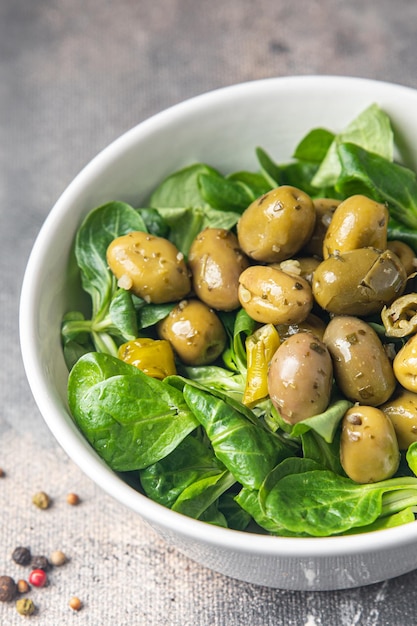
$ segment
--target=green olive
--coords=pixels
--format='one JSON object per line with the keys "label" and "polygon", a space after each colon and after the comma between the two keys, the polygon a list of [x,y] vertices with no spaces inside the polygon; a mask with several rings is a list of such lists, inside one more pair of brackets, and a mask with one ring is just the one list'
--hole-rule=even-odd
{"label": "green olive", "polygon": [[239,306],[238,292],[239,278],[242,271],[248,267],[249,261],[240,249],[236,235],[229,230],[217,228],[205,228],[193,241],[189,252],[188,263],[191,270],[194,290],[197,296],[210,307],[218,310],[231,311]]}
{"label": "green olive", "polygon": [[318,198],[313,200],[316,213],[316,217],[315,226],[311,237],[304,247],[301,253],[308,255],[313,255],[321,259],[323,255],[323,244],[324,238],[334,213],[341,201],[341,200],[329,198]]}
{"label": "green olive", "polygon": [[393,476],[398,469],[400,458],[398,443],[392,423],[382,410],[374,407],[357,405],[347,411],[342,421],[342,430],[340,446],[340,458],[342,466],[349,478],[358,483],[372,483],[384,480]]}
{"label": "green olive", "polygon": [[159,337],[169,341],[174,351],[183,362],[188,365],[205,365],[214,362],[224,350],[227,338],[225,330],[219,318],[214,311],[201,301],[192,299],[193,300],[184,300],[177,304],[167,317],[157,324],[157,330]]}
{"label": "green olive", "polygon": [[400,450],[407,450],[410,445],[417,441],[417,394],[402,388],[399,388],[392,398],[380,408],[390,419],[393,424],[396,434]]}
{"label": "green olive", "polygon": [[306,193],[295,187],[287,185],[283,185],[265,194],[253,202],[242,214],[237,225],[237,229],[239,244],[244,253],[257,261],[268,263],[279,262],[289,258],[301,249],[311,237],[315,223],[316,215],[312,199]]}
{"label": "green olive", "polygon": [[119,286],[127,290],[131,290],[134,294],[148,302],[157,304],[180,300],[190,292],[191,284],[188,270],[182,254],[171,242],[164,238],[154,236],[148,233],[137,231],[133,231],[125,235],[117,238],[112,241],[107,250],[107,261],[110,269],[117,279]]}
{"label": "green olive", "polygon": [[407,278],[403,265],[395,254],[388,250],[382,251],[369,247],[352,250],[323,260],[314,272],[312,286],[313,294],[317,303],[325,310],[331,313],[363,316],[373,314],[381,311],[384,305],[389,304],[396,298],[401,295],[405,287]]}
{"label": "green olive", "polygon": [[417,392],[417,334],[416,334],[409,338],[405,345],[402,347],[396,355],[393,362],[393,367],[395,376],[400,385],[406,389],[413,392]]}
{"label": "green olive", "polygon": [[415,272],[417,268],[416,263],[417,261],[416,256],[413,250],[409,245],[402,241],[396,240],[387,242],[387,248],[396,254],[402,263],[408,276],[414,272]]}
{"label": "green olive", "polygon": [[344,395],[350,400],[372,406],[377,406],[387,401],[395,390],[396,382],[391,363],[377,334],[370,325],[358,318],[350,316],[336,316],[328,323],[323,339],[332,357],[334,369],[334,374],[337,385]]}
{"label": "green olive", "polygon": [[329,404],[333,378],[331,357],[325,345],[314,335],[310,332],[299,332],[289,337],[278,347],[271,361],[268,373],[268,388],[270,399],[282,418],[287,422],[293,424],[323,412]]}
{"label": "green olive", "polygon": [[389,214],[386,206],[360,194],[349,197],[340,203],[335,211],[323,241],[323,257],[327,259],[330,255],[338,254],[359,248],[372,247],[381,250],[385,250],[387,246],[387,230]]}
{"label": "green olive", "polygon": [[326,329],[326,324],[323,319],[312,313],[310,313],[304,321],[293,324],[280,324],[275,326],[282,341],[290,336],[303,331],[310,331],[314,335],[321,340],[323,340],[324,333]]}
{"label": "green olive", "polygon": [[242,272],[239,279],[238,297],[241,305],[252,318],[260,323],[283,324],[299,323],[307,317],[311,310],[313,302],[311,287],[307,281],[300,277],[269,266],[262,266],[251,266]]}

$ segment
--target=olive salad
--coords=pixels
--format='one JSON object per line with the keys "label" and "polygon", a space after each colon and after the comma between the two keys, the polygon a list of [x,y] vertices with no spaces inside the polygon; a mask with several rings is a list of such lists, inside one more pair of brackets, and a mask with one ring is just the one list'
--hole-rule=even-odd
{"label": "olive salad", "polygon": [[84,291],[91,297],[89,312],[68,311],[62,323],[63,348],[69,370],[68,397],[73,419],[98,454],[131,485],[164,506],[195,519],[233,529],[293,537],[338,535],[376,530],[412,522],[417,511],[417,265],[417,175],[395,159],[396,142],[389,117],[377,104],[370,104],[340,134],[316,127],[300,141],[290,162],[278,164],[261,148],[256,149],[259,171],[240,171],[225,175],[205,163],[190,164],[165,178],[143,208],[119,201],[110,202],[91,211],[80,226],[75,241],[75,256]]}

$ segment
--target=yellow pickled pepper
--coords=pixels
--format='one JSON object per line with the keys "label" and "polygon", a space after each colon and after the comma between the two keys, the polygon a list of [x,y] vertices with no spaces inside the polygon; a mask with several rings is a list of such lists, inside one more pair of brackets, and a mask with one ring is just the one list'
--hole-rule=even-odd
{"label": "yellow pickled pepper", "polygon": [[267,397],[268,393],[268,368],[273,355],[280,344],[280,338],[278,332],[273,324],[265,324],[258,329],[251,335],[247,337],[245,342],[247,357],[247,378],[242,402],[246,406],[252,407],[259,401]]}
{"label": "yellow pickled pepper", "polygon": [[148,338],[137,338],[137,339],[129,341],[121,345],[118,351],[118,357],[125,362],[135,366],[151,377],[162,380],[167,376],[176,374],[176,369],[173,350],[170,343],[166,340],[156,340]]}

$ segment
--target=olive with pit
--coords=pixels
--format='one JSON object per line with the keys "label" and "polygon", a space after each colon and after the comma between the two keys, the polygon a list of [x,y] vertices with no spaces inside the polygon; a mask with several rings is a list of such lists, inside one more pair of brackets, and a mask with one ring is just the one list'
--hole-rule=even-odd
{"label": "olive with pit", "polygon": [[312,284],[313,295],[317,303],[325,310],[333,314],[365,316],[380,312],[385,304],[389,304],[402,294],[406,284],[407,278],[404,267],[396,255],[389,250],[381,251],[371,247],[352,250],[338,255],[331,256],[321,262],[314,272]]}
{"label": "olive with pit", "polygon": [[393,366],[395,376],[400,385],[406,389],[413,392],[417,392],[417,334],[410,337],[403,347],[399,350],[394,359]]}
{"label": "olive with pit", "polygon": [[342,466],[348,477],[354,481],[361,484],[378,482],[392,477],[398,469],[400,458],[399,448],[394,428],[390,420],[381,409],[368,406],[355,405],[348,410],[342,419],[342,429],[340,445],[340,458]]}
{"label": "olive with pit", "polygon": [[111,271],[117,279],[120,287],[130,291],[147,302],[157,304],[177,301],[185,297],[191,291],[191,282],[188,269],[184,260],[184,256],[173,243],[164,238],[155,236],[145,232],[134,231],[113,240],[107,248],[107,262]]}
{"label": "olive with pit", "polygon": [[185,365],[206,365],[215,361],[224,350],[227,338],[225,329],[217,314],[203,302],[193,299],[182,301],[176,305],[169,315],[158,323],[157,332],[160,338],[169,341],[174,351]]}
{"label": "olive with pit", "polygon": [[242,214],[237,225],[237,231],[239,244],[244,253],[256,261],[267,263],[279,262],[289,258],[301,249],[310,238],[314,228],[316,218],[316,214],[312,200],[309,195],[297,188],[289,185],[283,185],[270,191],[254,201]]}
{"label": "olive with pit", "polygon": [[349,400],[372,406],[378,406],[387,401],[395,390],[396,382],[391,363],[377,334],[371,326],[361,319],[350,316],[336,316],[329,323],[323,336],[323,340],[329,351],[333,361],[335,381],[340,390]]}
{"label": "olive with pit", "polygon": [[396,434],[400,450],[407,450],[410,445],[417,441],[417,394],[402,388],[399,388],[389,401],[380,407],[383,412],[387,415],[393,424]]}
{"label": "olive with pit", "polygon": [[349,197],[339,204],[333,215],[332,219],[325,235],[323,243],[323,257],[327,258],[333,254],[338,254],[359,248],[372,247],[381,250],[385,250],[387,246],[387,230],[389,215],[387,207],[361,194],[357,194]]}
{"label": "olive with pit", "polygon": [[222,228],[206,228],[193,240],[188,257],[188,264],[191,271],[194,290],[198,297],[209,306],[217,310],[231,311],[239,306],[238,292],[239,278],[242,271],[248,267],[249,261],[240,249],[236,235],[232,232]]}
{"label": "olive with pit", "polygon": [[273,355],[268,373],[268,389],[271,401],[283,419],[291,425],[325,411],[329,403],[333,378],[333,371],[331,358],[326,346],[314,335],[310,332],[299,332],[289,337],[281,344]]}
{"label": "olive with pit", "polygon": [[396,254],[402,263],[408,276],[417,270],[417,259],[413,249],[409,245],[402,241],[398,240],[392,240],[387,243],[387,248]]}
{"label": "olive with pit", "polygon": [[238,297],[241,305],[254,320],[264,324],[268,323],[275,324],[289,324],[302,322],[310,313],[313,303],[312,291],[308,282],[303,278],[269,266],[249,266],[239,277]]}

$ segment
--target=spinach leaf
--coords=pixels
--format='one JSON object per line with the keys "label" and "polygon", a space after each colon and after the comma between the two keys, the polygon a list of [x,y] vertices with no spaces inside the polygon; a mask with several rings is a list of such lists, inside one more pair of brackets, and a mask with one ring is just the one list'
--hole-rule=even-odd
{"label": "spinach leaf", "polygon": [[387,203],[392,217],[411,229],[417,229],[417,180],[414,172],[405,167],[350,143],[345,143],[340,145],[338,149],[342,170],[336,186],[344,195],[351,195],[355,193],[362,193],[368,195],[378,201]]}
{"label": "spinach leaf", "polygon": [[224,471],[224,466],[217,460],[211,448],[199,437],[190,434],[169,454],[159,461],[140,471],[140,478],[141,484],[146,494],[155,501],[168,507],[172,506],[186,488],[205,477],[217,476]]}
{"label": "spinach leaf", "polygon": [[199,181],[201,175],[204,174],[222,176],[217,170],[206,164],[202,163],[196,163],[183,168],[175,172],[164,179],[151,195],[149,203],[151,207],[158,209],[165,208],[190,207],[197,207],[204,208],[207,204],[202,196]]}
{"label": "spinach leaf", "polygon": [[237,182],[246,189],[247,194],[250,196],[252,202],[272,189],[270,183],[261,172],[238,171],[228,175],[226,178],[232,181]]}
{"label": "spinach leaf", "polygon": [[278,524],[295,533],[307,533],[317,537],[343,533],[350,529],[367,526],[373,523],[380,517],[393,514],[417,504],[417,478],[401,477],[370,484],[359,484],[328,470],[313,470],[305,472],[285,475],[270,489],[265,498],[265,513]]}
{"label": "spinach leaf", "polygon": [[233,529],[242,531],[246,529],[252,520],[251,515],[240,506],[236,500],[234,495],[230,490],[220,496],[218,502],[218,509],[224,516],[227,522],[227,527]]}
{"label": "spinach leaf", "polygon": [[147,231],[153,235],[159,237],[169,238],[169,227],[165,220],[164,220],[162,216],[156,209],[151,207],[137,209],[140,215],[144,222]]}
{"label": "spinach leaf", "polygon": [[390,120],[385,112],[379,108],[377,104],[372,104],[358,115],[344,130],[335,136],[318,170],[312,180],[312,185],[318,188],[334,186],[338,179],[342,169],[340,164],[338,146],[343,143],[351,143],[359,146],[372,153],[375,153],[392,162],[393,156],[394,140]]}
{"label": "spinach leaf", "polygon": [[124,235],[132,231],[146,231],[145,223],[136,210],[128,204],[121,202],[110,202],[91,211],[84,220],[77,233],[75,247],[75,253],[78,265],[80,269],[83,288],[92,297],[93,311],[93,317],[102,317],[107,311],[109,301],[114,290],[114,279],[108,268],[106,257],[106,252],[109,245],[116,237]]}
{"label": "spinach leaf", "polygon": [[255,199],[246,186],[237,181],[223,177],[218,174],[201,174],[199,178],[199,183],[202,195],[206,202],[212,207],[218,210],[227,211],[235,211],[241,214],[249,205]]}
{"label": "spinach leaf", "polygon": [[334,133],[322,128],[315,128],[304,136],[297,146],[294,152],[293,158],[314,163],[320,164],[323,160],[335,137]]}
{"label": "spinach leaf", "polygon": [[119,471],[129,471],[143,468],[165,457],[191,432],[197,427],[198,423],[184,401],[181,392],[159,380],[151,378],[135,367],[105,353],[88,353],[79,359],[70,372],[68,384],[68,397],[70,410],[78,426],[92,446],[109,465],[113,469]]}
{"label": "spinach leaf", "polygon": [[220,496],[236,482],[235,478],[227,469],[216,474],[204,476],[200,478],[184,489],[172,506],[172,510],[194,518],[199,519],[208,508],[217,501]]}
{"label": "spinach leaf", "polygon": [[232,211],[220,211],[209,206],[198,206],[158,207],[158,211],[169,226],[170,230],[170,239],[183,254],[187,257],[192,242],[199,233],[206,227],[231,229],[235,226],[240,216],[239,213]]}
{"label": "spinach leaf", "polygon": [[258,488],[267,474],[279,461],[292,453],[274,434],[268,432],[248,419],[225,401],[190,385],[185,385],[183,393],[186,402],[204,428],[211,443],[216,456],[234,476],[237,481],[249,488]]}
{"label": "spinach leaf", "polygon": [[339,423],[346,412],[353,404],[353,403],[334,394],[327,409],[322,413],[306,419],[295,424],[290,431],[292,437],[298,437],[311,430],[318,434],[326,443],[331,443],[337,430]]}

